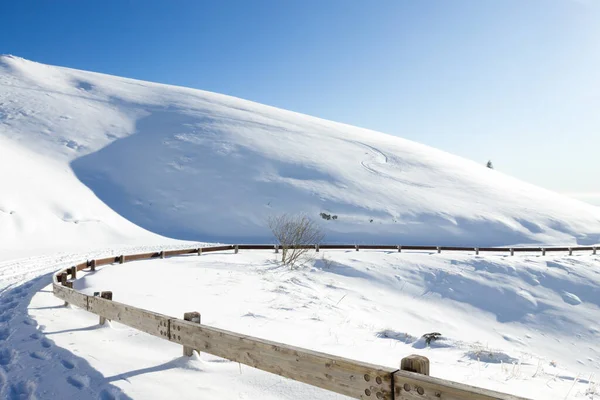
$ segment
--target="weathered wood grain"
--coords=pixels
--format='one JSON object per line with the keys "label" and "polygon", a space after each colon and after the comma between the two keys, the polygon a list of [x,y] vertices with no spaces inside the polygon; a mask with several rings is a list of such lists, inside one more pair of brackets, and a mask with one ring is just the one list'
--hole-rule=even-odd
{"label": "weathered wood grain", "polygon": [[525,398],[475,387],[442,379],[405,371],[397,371],[393,374],[394,396],[394,400],[496,400],[528,400]]}
{"label": "weathered wood grain", "polygon": [[110,257],[99,259],[96,260],[96,266],[108,265],[111,264],[115,263],[119,261],[119,258],[114,256],[112,257]]}
{"label": "weathered wood grain", "polygon": [[167,257],[175,256],[180,255],[193,254],[197,253],[197,249],[195,248],[193,249],[186,249],[174,250],[164,251],[164,256]]}
{"label": "weathered wood grain", "polygon": [[396,369],[373,365],[283,344],[193,323],[178,319],[172,319],[170,340],[176,343],[266,371],[355,398],[364,399],[385,399],[392,400],[392,374]]}
{"label": "weathered wood grain", "polygon": [[[203,247],[202,250],[203,253],[213,252],[220,251],[231,250],[233,249],[233,245],[225,245],[223,246]],[[249,245],[248,249],[252,249],[250,247]]]}
{"label": "weathered wood grain", "polygon": [[87,295],[80,293],[75,290],[59,284],[53,284],[53,290],[54,296],[63,300],[67,303],[72,304],[76,306],[87,310],[88,306]]}
{"label": "weathered wood grain", "polygon": [[423,356],[417,355],[409,355],[401,360],[400,370],[412,372],[424,375],[429,375],[430,369],[430,362],[428,358]]}
{"label": "weathered wood grain", "polygon": [[169,321],[171,317],[138,308],[114,301],[105,299],[98,296],[88,296],[88,311],[103,317],[109,320],[118,322],[133,328],[164,339],[168,339],[169,331]]}
{"label": "weathered wood grain", "polygon": [[75,267],[77,271],[80,271],[87,268],[88,267],[88,263],[87,261],[76,265]]}
{"label": "weathered wood grain", "polygon": [[134,261],[151,259],[156,258],[160,258],[160,252],[151,252],[147,253],[142,253],[138,254],[126,255],[126,262]]}

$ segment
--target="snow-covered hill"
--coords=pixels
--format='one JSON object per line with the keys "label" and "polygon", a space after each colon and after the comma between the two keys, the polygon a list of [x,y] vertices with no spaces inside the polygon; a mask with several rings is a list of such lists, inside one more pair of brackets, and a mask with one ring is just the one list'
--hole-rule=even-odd
{"label": "snow-covered hill", "polygon": [[[16,57],[0,57],[0,246],[12,247],[35,241],[51,246],[65,243],[124,242],[133,237],[157,240],[156,234],[182,239],[235,242],[259,242],[271,239],[264,222],[271,214],[303,212],[320,221],[330,241],[458,245],[551,244],[600,243],[600,209],[533,186],[467,160],[404,139],[212,93],[39,64]],[[320,213],[336,215],[338,219],[320,219]]]}
{"label": "snow-covered hill", "polygon": [[[202,356],[202,360],[180,360],[181,347],[118,326],[100,328],[94,315],[63,306],[46,288],[52,271],[89,258],[175,247],[173,238],[235,242],[271,241],[265,219],[280,212],[306,213],[323,225],[329,241],[471,245],[600,243],[600,209],[533,186],[453,155],[393,136],[289,112],[222,95],[39,64],[7,55],[0,59],[0,398],[165,398],[176,388],[180,397],[243,398],[340,398],[272,375]],[[137,263],[105,268],[78,281],[81,291],[113,289],[118,300],[175,315],[198,308],[205,323],[290,343],[392,366],[413,351],[431,357],[433,375],[541,399],[597,398],[600,349],[598,345],[599,270],[597,258],[591,254],[505,257],[495,255],[357,252],[323,252],[303,269],[291,270],[278,266],[270,252],[227,254]],[[438,329],[445,337],[429,349],[418,336]],[[338,216],[321,220],[321,213]],[[176,271],[166,277],[164,267]]]}

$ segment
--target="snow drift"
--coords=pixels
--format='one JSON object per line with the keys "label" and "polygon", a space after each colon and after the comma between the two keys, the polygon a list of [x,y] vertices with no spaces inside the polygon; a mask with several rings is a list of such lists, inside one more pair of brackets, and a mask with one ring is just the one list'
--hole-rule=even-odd
{"label": "snow drift", "polygon": [[[570,244],[591,244],[600,242],[600,209],[520,181],[470,161],[401,138],[286,111],[219,94],[39,64],[16,57],[0,57],[0,239],[7,246],[34,240],[51,243],[102,241],[125,241],[130,237],[158,238],[149,232],[180,239],[235,242],[259,242],[271,240],[265,221],[271,214],[303,212],[320,222],[330,241],[455,245]],[[323,220],[319,214],[337,215],[337,219]]]}

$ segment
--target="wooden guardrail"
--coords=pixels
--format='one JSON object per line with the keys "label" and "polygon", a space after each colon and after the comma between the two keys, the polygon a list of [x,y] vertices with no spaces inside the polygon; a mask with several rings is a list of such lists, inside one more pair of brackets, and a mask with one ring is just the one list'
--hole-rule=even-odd
{"label": "wooden guardrail", "polygon": [[[278,249],[278,245],[226,245],[220,246],[125,255],[87,261],[59,271],[53,276],[53,292],[56,297],[99,316],[102,323],[106,319],[115,321],[159,338],[183,345],[185,355],[191,355],[191,348],[288,378],[358,399],[413,400],[526,400],[525,398],[480,388],[429,376],[429,362],[425,357],[411,356],[403,358],[400,369],[380,366],[266,340],[220,329],[201,324],[199,313],[188,313],[181,319],[120,303],[112,300],[112,292],[96,293],[92,296],[73,290],[73,282],[77,277],[77,272],[86,269],[93,271],[99,266],[132,261],[194,254],[199,256],[204,253],[229,250],[255,250]],[[321,245],[303,246],[318,249],[360,249],[445,251],[508,252],[512,255],[516,252],[568,251],[570,255],[575,251],[592,251],[596,255],[596,247],[512,248],[480,248],[437,246]]]}

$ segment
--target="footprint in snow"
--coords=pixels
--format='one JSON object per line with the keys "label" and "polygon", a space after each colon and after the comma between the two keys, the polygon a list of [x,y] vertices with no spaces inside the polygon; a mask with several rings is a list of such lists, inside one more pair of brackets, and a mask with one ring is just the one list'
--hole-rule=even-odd
{"label": "footprint in snow", "polygon": [[67,378],[67,382],[73,386],[79,389],[82,389],[89,386],[90,380],[89,376],[83,375],[74,375]]}
{"label": "footprint in snow", "polygon": [[0,351],[0,365],[5,366],[7,366],[11,364],[15,361],[17,354],[17,352],[13,349],[5,348],[1,350]]}
{"label": "footprint in snow", "polygon": [[36,332],[36,333],[31,334],[30,337],[32,339],[37,340],[41,339],[42,335],[41,334]]}
{"label": "footprint in snow", "polygon": [[42,347],[46,348],[50,348],[52,345],[52,343],[47,339],[43,339],[41,342]]}
{"label": "footprint in snow", "polygon": [[30,357],[41,360],[43,360],[45,361],[50,359],[50,355],[47,353],[45,352],[35,351],[30,353]]}
{"label": "footprint in snow", "polygon": [[27,319],[23,320],[23,323],[30,326],[37,326],[37,322],[34,320],[30,318],[25,318]]}
{"label": "footprint in snow", "polygon": [[34,391],[35,393],[36,385],[34,381],[28,380],[24,380],[12,385],[9,393],[8,400],[34,400],[35,396]]}
{"label": "footprint in snow", "polygon": [[112,391],[104,389],[100,394],[99,399],[102,400],[117,400],[119,397],[119,392],[116,390],[112,390]]}
{"label": "footprint in snow", "polygon": [[0,329],[0,341],[5,341],[9,337],[11,333],[9,329],[7,328],[4,328]]}
{"label": "footprint in snow", "polygon": [[3,307],[3,313],[7,311],[8,310],[16,308],[18,306],[18,302],[17,301],[13,301],[13,302],[6,304]]}
{"label": "footprint in snow", "polygon": [[75,365],[73,362],[66,360],[61,360],[61,364],[67,369],[72,369],[76,366]]}
{"label": "footprint in snow", "polygon": [[13,316],[13,314],[11,313],[6,313],[0,316],[0,322],[8,322]]}

